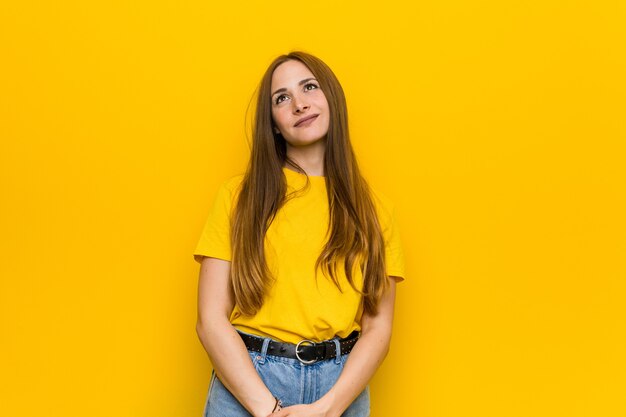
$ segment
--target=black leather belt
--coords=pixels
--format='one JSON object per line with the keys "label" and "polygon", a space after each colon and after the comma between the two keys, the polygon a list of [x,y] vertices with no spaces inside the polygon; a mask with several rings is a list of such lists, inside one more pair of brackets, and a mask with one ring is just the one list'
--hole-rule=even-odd
{"label": "black leather belt", "polygon": [[[332,359],[336,357],[336,346],[333,340],[316,343],[309,340],[303,340],[296,344],[286,343],[270,340],[266,353],[269,355],[298,359],[302,364],[311,364],[323,360]],[[255,352],[262,352],[264,338],[254,336],[238,332],[242,338],[248,350]],[[347,337],[343,339],[338,339],[340,346],[340,354],[343,355],[349,353],[357,342],[359,335],[359,331],[354,331]]]}

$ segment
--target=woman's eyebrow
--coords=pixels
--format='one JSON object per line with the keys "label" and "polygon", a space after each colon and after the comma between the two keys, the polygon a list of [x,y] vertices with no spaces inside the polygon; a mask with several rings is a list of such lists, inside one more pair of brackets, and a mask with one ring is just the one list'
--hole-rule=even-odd
{"label": "woman's eyebrow", "polygon": [[[298,85],[302,85],[309,81],[313,80],[318,81],[313,77],[305,79],[304,79],[299,82]],[[287,91],[287,89],[285,88],[280,88],[271,94],[271,96],[273,96],[278,93]]]}

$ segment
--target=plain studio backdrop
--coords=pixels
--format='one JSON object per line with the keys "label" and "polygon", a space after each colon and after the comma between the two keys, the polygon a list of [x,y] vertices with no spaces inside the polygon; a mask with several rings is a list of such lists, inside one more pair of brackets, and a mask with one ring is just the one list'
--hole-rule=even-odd
{"label": "plain studio backdrop", "polygon": [[275,56],[297,48],[321,57],[335,71],[347,94],[352,139],[366,178],[396,203],[407,264],[407,280],[399,285],[393,339],[389,355],[372,382],[372,417],[403,416],[429,417],[626,416],[626,80],[626,7],[624,1],[496,0],[417,2],[332,2],[88,1],[11,1],[0,6],[0,416],[200,417],[212,368],[195,332],[198,266],[191,256],[219,183],[243,171],[249,154],[246,109],[264,70]]}

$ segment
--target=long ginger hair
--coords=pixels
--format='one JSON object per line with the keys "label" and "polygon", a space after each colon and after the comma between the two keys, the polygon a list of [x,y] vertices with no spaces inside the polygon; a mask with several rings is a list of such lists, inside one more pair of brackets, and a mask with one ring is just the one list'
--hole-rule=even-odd
{"label": "long ginger hair", "polygon": [[[362,294],[364,311],[375,314],[380,300],[388,285],[385,269],[384,242],[374,203],[367,184],[360,173],[349,136],[346,101],[342,87],[333,72],[323,61],[307,53],[295,51],[278,57],[269,65],[258,87],[257,105],[253,124],[251,157],[239,190],[237,201],[234,207],[231,226],[231,243],[232,251],[231,278],[236,303],[243,314],[254,315],[263,304],[265,294],[273,279],[265,259],[264,240],[267,231],[278,211],[292,195],[286,195],[287,187],[283,167],[288,164],[305,173],[295,162],[287,157],[285,138],[273,130],[274,124],[271,111],[271,81],[274,70],[287,60],[298,60],[308,67],[319,83],[329,105],[330,118],[324,158],[324,170],[329,209],[328,238],[315,264],[315,270],[321,269],[342,290],[337,277],[337,269],[343,267],[350,286]],[[356,288],[353,278],[353,267],[360,266],[363,276],[363,288]]]}

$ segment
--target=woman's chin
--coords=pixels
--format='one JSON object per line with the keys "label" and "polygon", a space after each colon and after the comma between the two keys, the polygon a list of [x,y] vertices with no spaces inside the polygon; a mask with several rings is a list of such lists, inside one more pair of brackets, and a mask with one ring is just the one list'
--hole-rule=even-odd
{"label": "woman's chin", "polygon": [[292,147],[302,148],[303,147],[313,147],[325,144],[326,136],[321,137],[299,138],[295,138],[290,140],[286,140],[287,144]]}

